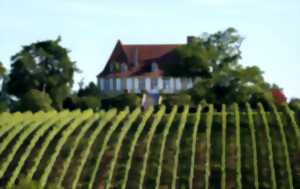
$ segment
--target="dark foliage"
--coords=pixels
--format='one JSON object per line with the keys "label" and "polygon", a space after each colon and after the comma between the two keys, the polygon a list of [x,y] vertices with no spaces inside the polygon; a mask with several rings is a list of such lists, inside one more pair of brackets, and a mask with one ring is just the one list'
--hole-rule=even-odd
{"label": "dark foliage", "polygon": [[100,99],[101,93],[99,87],[97,87],[97,86],[94,82],[90,82],[88,86],[84,88],[80,89],[79,88],[78,95],[80,97],[90,96],[99,97]]}
{"label": "dark foliage", "polygon": [[70,96],[65,99],[63,103],[63,108],[66,109],[72,110],[79,109],[84,110],[88,109],[92,109],[92,110],[96,111],[100,110],[101,106],[101,102],[100,98],[93,96],[85,96],[81,97],[75,96]]}
{"label": "dark foliage", "polygon": [[56,41],[50,40],[34,43],[23,47],[23,49],[12,57],[11,71],[9,75],[9,79],[7,85],[8,92],[12,95],[14,95],[20,98],[26,93],[32,89],[34,89],[47,92],[50,96],[53,102],[53,106],[57,109],[61,109],[63,100],[69,95],[73,82],[73,78],[74,72],[78,71],[74,62],[71,61],[68,55],[68,50],[60,45],[60,37]]}
{"label": "dark foliage", "polygon": [[190,95],[194,104],[199,104],[204,100],[219,107],[223,104],[231,104],[235,103],[242,104],[249,102],[254,106],[259,102],[266,104],[273,101],[272,91],[271,85],[264,81],[263,72],[256,66],[243,67],[239,62],[241,58],[241,52],[240,47],[242,43],[243,39],[234,28],[228,28],[227,30],[217,32],[213,34],[204,34],[199,37],[195,37],[192,42],[175,50],[177,55],[181,61],[181,63],[172,65],[174,67],[167,67],[164,71],[171,75],[176,76],[192,77],[195,81],[194,87],[186,92],[186,93]]}
{"label": "dark foliage", "polygon": [[141,105],[141,98],[138,96],[134,94],[129,94],[123,93],[125,94],[117,95],[119,96],[110,97],[102,99],[102,106],[104,109],[108,109],[112,107],[116,107],[122,109],[126,107],[127,106],[131,109],[135,108],[136,107]]}
{"label": "dark foliage", "polygon": [[21,100],[19,102],[19,107],[18,109],[22,111],[30,111],[34,112],[41,111],[48,111],[53,109],[51,105],[52,103],[52,101],[48,94],[38,90],[32,89],[30,90],[22,96]]}

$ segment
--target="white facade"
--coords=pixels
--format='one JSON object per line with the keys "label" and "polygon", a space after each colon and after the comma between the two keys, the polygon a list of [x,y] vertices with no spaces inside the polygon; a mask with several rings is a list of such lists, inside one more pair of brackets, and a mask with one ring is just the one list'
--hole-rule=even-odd
{"label": "white facade", "polygon": [[103,77],[103,78],[99,77],[98,80],[98,85],[101,91],[107,93],[114,92],[119,93],[125,90],[129,92],[137,93],[141,93],[144,90],[150,93],[157,93],[161,92],[170,94],[174,93],[191,88],[194,84],[194,80],[191,78],[185,78],[163,77],[156,77],[152,78],[146,77],[140,77],[118,78],[107,78]]}

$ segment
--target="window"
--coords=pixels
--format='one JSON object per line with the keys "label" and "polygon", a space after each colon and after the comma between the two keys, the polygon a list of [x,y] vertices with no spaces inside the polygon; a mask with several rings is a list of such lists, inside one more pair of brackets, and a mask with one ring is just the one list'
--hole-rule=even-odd
{"label": "window", "polygon": [[110,89],[110,83],[109,79],[104,79],[104,90],[107,91]]}
{"label": "window", "polygon": [[116,91],[120,91],[121,89],[121,83],[120,78],[117,78],[116,81],[115,89]]}
{"label": "window", "polygon": [[156,89],[158,86],[158,79],[156,78],[152,78],[151,81],[151,89]]}
{"label": "window", "polygon": [[170,87],[170,79],[164,78],[163,81],[163,89],[169,89]]}
{"label": "window", "polygon": [[116,61],[113,61],[109,63],[109,69],[111,73],[114,72],[120,72],[121,70],[121,64],[120,63]]}
{"label": "window", "polygon": [[113,87],[114,83],[114,79],[112,78],[110,79],[109,80],[109,90],[112,91],[114,90],[114,85]]}
{"label": "window", "polygon": [[126,78],[122,78],[121,83],[121,89],[123,90],[127,89],[126,86]]}
{"label": "window", "polygon": [[144,78],[140,78],[139,81],[139,90],[145,90],[145,79]]}
{"label": "window", "polygon": [[127,72],[128,68],[126,64],[124,63],[122,63],[121,66],[121,72]]}
{"label": "window", "polygon": [[187,90],[187,78],[181,78],[181,89],[185,90],[186,88]]}
{"label": "window", "polygon": [[131,78],[127,78],[127,83],[126,84],[127,88],[129,91],[133,89],[134,88],[133,85],[133,79]]}
{"label": "window", "polygon": [[193,81],[190,77],[187,82],[187,86],[188,90],[190,87],[191,89],[193,85]]}
{"label": "window", "polygon": [[154,72],[158,70],[158,66],[156,62],[153,62],[151,65],[151,71]]}
{"label": "window", "polygon": [[98,86],[99,86],[101,91],[105,90],[104,89],[104,79],[102,78],[98,78]]}
{"label": "window", "polygon": [[176,90],[181,90],[181,79],[180,78],[176,78],[175,80],[175,84]]}

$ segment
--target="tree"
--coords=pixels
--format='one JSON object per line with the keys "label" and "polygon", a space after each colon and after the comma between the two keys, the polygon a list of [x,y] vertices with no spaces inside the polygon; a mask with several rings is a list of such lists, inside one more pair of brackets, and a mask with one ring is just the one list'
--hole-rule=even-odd
{"label": "tree", "polygon": [[272,93],[274,100],[275,104],[280,106],[281,105],[282,105],[287,102],[287,99],[285,95],[282,90],[278,89],[274,90],[273,89]]}
{"label": "tree", "polygon": [[71,110],[80,109],[82,110],[91,109],[95,111],[99,111],[101,107],[101,99],[97,98],[99,97],[91,96],[87,96],[79,97],[75,95],[71,96],[70,96],[65,99],[63,105],[64,108],[67,109]]}
{"label": "tree", "polygon": [[[206,33],[199,37],[194,37],[191,43],[188,44],[175,49],[175,53],[176,57],[180,60],[178,64],[166,67],[164,71],[169,75],[178,76],[182,76],[208,78],[212,77],[214,73],[220,71],[225,67],[234,67],[238,65],[238,61],[241,57],[241,53],[240,48],[243,39],[234,28],[229,28],[224,31],[220,31],[210,35]],[[173,66],[173,69],[170,67]]]}
{"label": "tree", "polygon": [[9,99],[5,92],[5,82],[6,74],[6,70],[3,64],[0,61],[0,112],[3,112],[8,110]]}
{"label": "tree", "polygon": [[4,83],[4,79],[6,75],[6,70],[3,64],[2,63],[1,61],[0,63],[0,93],[2,93]]}
{"label": "tree", "polygon": [[35,89],[31,89],[26,93],[22,97],[19,103],[19,109],[22,111],[30,111],[34,112],[41,111],[47,111],[52,110],[52,105],[51,107],[52,101],[48,94],[44,92]]}
{"label": "tree", "polygon": [[[251,102],[259,99],[266,101],[273,100],[269,93],[271,90],[271,85],[264,81],[263,72],[256,66],[251,66],[245,67],[238,63],[241,58],[241,52],[240,47],[242,43],[243,39],[234,28],[228,28],[227,30],[217,32],[213,34],[204,34],[198,38],[194,38],[192,42],[175,50],[176,54],[180,60],[180,63],[173,65],[173,69],[165,70],[170,75],[176,76],[193,77],[196,81],[195,86],[190,90],[187,93],[191,95],[194,102],[198,103],[205,99],[209,103],[213,103],[217,105],[226,104],[231,104],[235,102],[243,104],[249,101]],[[257,102],[253,102],[254,105]]]}
{"label": "tree", "polygon": [[1,61],[0,63],[0,80],[4,78],[6,71],[6,70],[3,64],[2,63]]}
{"label": "tree", "polygon": [[63,105],[64,108],[72,110],[77,109],[85,110],[86,109],[91,109],[95,111],[96,111],[100,110],[101,104],[101,94],[99,88],[92,82],[88,83],[90,84],[84,88],[83,87],[83,80],[79,83],[80,87],[80,88],[77,93],[72,95],[68,97],[64,100]]}
{"label": "tree", "polygon": [[90,82],[88,86],[84,88],[80,88],[78,92],[78,96],[80,97],[89,96],[99,97],[100,99],[101,94],[100,90],[96,85],[94,82]]}
{"label": "tree", "polygon": [[8,110],[8,106],[6,102],[7,101],[4,101],[0,96],[0,113],[3,112],[7,111]]}
{"label": "tree", "polygon": [[292,98],[289,103],[290,108],[294,111],[298,113],[300,113],[300,99],[298,98]]}
{"label": "tree", "polygon": [[62,40],[59,38],[56,40],[49,40],[33,43],[27,46],[24,46],[21,51],[14,55],[11,59],[12,63],[11,67],[12,67],[10,75],[9,73],[8,90],[9,93],[20,98],[31,89],[43,91],[48,93],[52,99],[54,107],[58,109],[62,109],[62,103],[65,97],[69,95],[73,82],[73,76],[77,69],[74,62],[71,61],[68,55],[69,51],[58,43]]}

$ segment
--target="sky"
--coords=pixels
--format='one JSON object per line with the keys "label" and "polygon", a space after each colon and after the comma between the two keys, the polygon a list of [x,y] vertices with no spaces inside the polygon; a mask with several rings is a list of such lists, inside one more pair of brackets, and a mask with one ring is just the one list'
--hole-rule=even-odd
{"label": "sky", "polygon": [[[257,65],[265,72],[264,76],[266,81],[277,84],[282,87],[288,98],[300,97],[300,0],[294,0],[200,0],[153,0],[149,1],[135,0],[118,1],[114,0],[10,0],[0,0],[0,60],[8,69],[10,65],[10,57],[21,50],[22,46],[30,44],[34,42],[62,37],[62,45],[71,51],[70,57],[83,72],[75,75],[75,81],[79,82],[82,78],[86,84],[91,81],[96,82],[96,75],[101,72],[118,39],[127,44],[142,44],[149,43],[160,44],[185,43],[188,35],[200,36],[204,32],[211,33],[234,26],[245,39],[242,45],[242,57],[241,64],[246,66]],[[74,89],[79,86],[75,82]]]}

